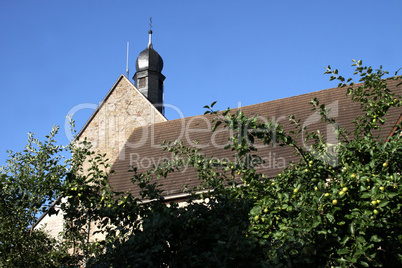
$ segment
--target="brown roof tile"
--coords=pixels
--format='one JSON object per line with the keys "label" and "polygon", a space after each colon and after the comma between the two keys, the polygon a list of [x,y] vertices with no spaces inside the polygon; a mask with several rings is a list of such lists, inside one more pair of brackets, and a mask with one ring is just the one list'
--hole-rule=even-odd
{"label": "brown roof tile", "polygon": [[[161,162],[165,159],[172,159],[172,154],[162,150],[160,145],[164,140],[169,141],[181,140],[186,145],[194,145],[193,141],[198,140],[204,154],[208,156],[214,156],[220,159],[231,157],[234,152],[222,149],[227,142],[228,132],[224,131],[214,133],[210,132],[212,128],[211,121],[214,117],[210,115],[200,115],[159,123],[134,130],[124,148],[118,160],[114,163],[112,168],[116,173],[110,175],[111,185],[118,191],[124,192],[129,191],[138,196],[139,189],[129,181],[133,173],[128,172],[131,165],[137,167],[139,171],[144,171]],[[243,107],[241,109],[247,116],[259,115],[265,118],[270,118],[284,125],[285,130],[289,131],[294,127],[289,124],[288,115],[292,114],[311,130],[320,130],[322,134],[327,135],[327,125],[317,122],[317,118],[311,110],[310,100],[314,97],[318,98],[320,102],[332,108],[333,115],[340,127],[351,129],[353,120],[360,112],[360,104],[351,101],[346,95],[346,89],[332,88],[320,91]],[[270,177],[275,176],[283,169],[283,163],[287,166],[292,161],[296,160],[292,149],[288,147],[270,146],[265,146],[258,149],[257,154],[266,160],[265,167],[260,171]],[[183,185],[187,184],[191,187],[198,185],[199,181],[195,172],[190,168],[181,172],[176,172],[159,181],[165,191],[164,195],[168,196],[177,195],[183,193]],[[390,131],[400,115],[400,110],[392,109],[387,122],[383,128],[386,136]],[[397,94],[402,94],[402,87],[396,88],[397,81],[390,81],[387,86]],[[298,139],[301,145],[301,138]]]}

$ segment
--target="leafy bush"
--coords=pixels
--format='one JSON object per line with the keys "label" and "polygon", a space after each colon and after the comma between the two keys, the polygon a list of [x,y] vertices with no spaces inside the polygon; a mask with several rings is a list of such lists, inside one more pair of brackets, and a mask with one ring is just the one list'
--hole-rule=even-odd
{"label": "leafy bush", "polygon": [[[133,170],[132,182],[141,188],[141,196],[115,192],[110,186],[107,171],[110,167],[104,155],[95,155],[86,141],[67,147],[74,155],[67,164],[59,164],[59,158],[55,157],[60,148],[54,147],[51,135],[49,146],[40,146],[39,152],[15,156],[8,169],[19,172],[1,174],[2,197],[9,207],[1,207],[0,231],[2,235],[0,243],[1,265],[22,266],[35,262],[23,262],[22,253],[31,261],[34,253],[28,250],[17,252],[8,250],[13,247],[20,248],[28,242],[39,241],[40,261],[47,260],[53,265],[85,265],[92,267],[337,267],[400,267],[402,263],[401,193],[402,143],[399,132],[385,140],[384,133],[389,134],[389,129],[382,130],[389,108],[401,108],[401,97],[387,89],[387,82],[398,77],[384,79],[385,71],[363,67],[360,61],[354,63],[362,84],[357,85],[341,76],[328,66],[327,73],[331,74],[331,80],[337,79],[353,101],[360,103],[364,116],[356,116],[353,133],[341,128],[337,131],[339,144],[328,144],[324,137],[301,126],[296,116],[289,116],[295,128],[287,133],[282,126],[272,123],[260,123],[256,117],[248,118],[239,109],[235,114],[228,110],[221,112],[213,110],[214,103],[207,107],[207,114],[215,115],[214,130],[225,127],[234,132],[226,149],[234,151],[237,161],[218,161],[211,156],[204,156],[197,148],[187,148],[179,141],[165,143],[165,149],[177,156],[173,162],[166,162],[143,174]],[[29,228],[34,222],[38,208],[46,207],[55,196],[65,215],[64,240],[58,244],[39,234],[27,236]],[[256,170],[263,162],[254,146],[257,141],[268,145],[274,142],[293,148],[300,161],[292,164],[274,178],[268,178]],[[201,183],[200,187],[189,189],[189,197],[181,204],[167,202],[163,197],[157,180],[181,169],[185,165],[193,166]],[[323,122],[336,123],[328,114],[329,110],[316,99],[312,99],[312,109],[320,114]],[[7,212],[23,212],[13,227],[19,232],[12,236],[7,226]],[[95,234],[100,233],[106,238],[99,241],[90,240],[88,232]],[[296,142],[301,135],[311,147],[307,149]],[[46,244],[50,245],[49,254],[42,254]],[[65,248],[69,248],[70,257],[66,257]],[[36,188],[28,185],[31,181],[36,183]],[[49,213],[58,213],[53,206]],[[7,242],[6,237],[12,237],[13,242]]]}
{"label": "leafy bush", "polygon": [[[401,216],[401,140],[398,134],[386,140],[380,131],[390,107],[401,107],[401,98],[387,89],[387,79],[382,79],[386,72],[361,66],[361,62],[354,62],[362,84],[356,87],[350,79],[346,82],[335,70],[328,69],[332,79],[341,80],[339,86],[355,101],[360,103],[365,115],[356,117],[354,132],[349,133],[346,129],[338,129],[338,144],[329,146],[321,135],[303,128],[294,116],[289,116],[296,130],[286,133],[282,126],[271,123],[260,123],[255,118],[247,118],[239,109],[236,113],[213,111],[213,105],[207,107],[207,113],[216,115],[214,128],[227,127],[235,133],[226,149],[233,150],[240,161],[219,163],[211,157],[202,156],[198,149],[184,147],[180,142],[166,143],[164,148],[177,156],[177,160],[163,165],[145,174],[134,174],[133,179],[142,189],[142,199],[155,200],[135,207],[136,225],[123,240],[113,237],[114,244],[101,253],[98,259],[93,257],[94,264],[109,263],[119,266],[199,267],[254,266],[281,267],[302,266],[326,267],[375,266],[398,267],[402,263],[401,248],[402,241]],[[167,207],[155,179],[165,177],[185,164],[181,159],[186,159],[186,164],[193,166],[202,182],[202,189],[210,189],[207,193],[196,195],[183,208],[173,203]],[[276,141],[282,146],[291,146],[300,158],[299,162],[291,165],[274,178],[267,178],[255,170],[262,161],[253,145],[258,139],[267,145]],[[312,109],[319,112],[324,122],[335,123],[328,115],[329,110],[317,99],[312,99]],[[312,141],[312,150],[307,150],[297,144],[296,138],[302,134],[306,139]],[[237,177],[241,179],[242,188],[238,185]],[[202,198],[209,198],[209,203],[204,202]],[[238,163],[249,163],[245,167]],[[128,220],[126,226],[131,226]]]}

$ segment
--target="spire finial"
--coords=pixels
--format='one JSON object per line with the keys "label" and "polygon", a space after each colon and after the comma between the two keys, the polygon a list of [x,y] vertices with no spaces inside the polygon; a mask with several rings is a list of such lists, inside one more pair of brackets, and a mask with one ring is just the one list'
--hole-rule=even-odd
{"label": "spire finial", "polygon": [[150,21],[149,26],[150,26],[149,35],[149,39],[148,48],[152,48],[152,25],[153,27],[152,22],[152,17],[150,17]]}
{"label": "spire finial", "polygon": [[127,78],[129,78],[129,68],[128,64],[129,50],[129,42],[127,42],[127,55],[126,64],[126,68]]}

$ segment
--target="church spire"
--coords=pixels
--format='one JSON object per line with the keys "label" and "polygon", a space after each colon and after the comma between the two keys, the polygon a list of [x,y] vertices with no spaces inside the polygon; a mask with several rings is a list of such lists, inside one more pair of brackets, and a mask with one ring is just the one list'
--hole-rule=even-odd
{"label": "church spire", "polygon": [[150,48],[152,48],[153,47],[152,42],[152,32],[153,34],[152,30],[149,30],[148,34],[149,32],[149,42],[147,47]]}
{"label": "church spire", "polygon": [[149,22],[150,30],[148,31],[149,35],[149,39],[148,48],[152,48],[152,32],[153,34],[152,29],[152,25],[153,27],[152,22],[152,17],[150,17],[150,24]]}
{"label": "church spire", "polygon": [[163,84],[166,77],[161,73],[163,68],[163,61],[160,55],[153,49],[152,38],[152,17],[150,20],[149,41],[146,49],[141,52],[138,57],[136,63],[136,72],[133,78],[135,85],[139,90],[162,114],[164,113],[163,100]]}

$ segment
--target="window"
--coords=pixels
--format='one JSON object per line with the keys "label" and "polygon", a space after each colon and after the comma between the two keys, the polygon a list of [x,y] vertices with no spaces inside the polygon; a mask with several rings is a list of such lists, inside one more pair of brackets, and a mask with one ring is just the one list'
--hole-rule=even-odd
{"label": "window", "polygon": [[144,78],[139,78],[139,88],[147,87],[146,86],[146,77],[142,77]]}

